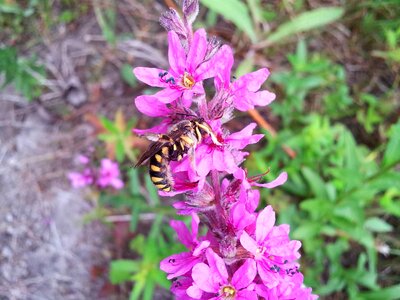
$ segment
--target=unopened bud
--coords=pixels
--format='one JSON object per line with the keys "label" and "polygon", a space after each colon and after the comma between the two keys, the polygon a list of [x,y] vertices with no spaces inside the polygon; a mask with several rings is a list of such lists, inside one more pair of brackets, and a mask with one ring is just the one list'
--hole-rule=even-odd
{"label": "unopened bud", "polygon": [[169,10],[162,14],[160,18],[160,22],[163,27],[168,31],[175,31],[181,38],[185,38],[186,36],[186,32],[185,27],[178,13],[174,9],[170,8]]}
{"label": "unopened bud", "polygon": [[184,0],[182,8],[184,16],[189,24],[192,24],[196,18],[198,14],[199,10],[199,0]]}

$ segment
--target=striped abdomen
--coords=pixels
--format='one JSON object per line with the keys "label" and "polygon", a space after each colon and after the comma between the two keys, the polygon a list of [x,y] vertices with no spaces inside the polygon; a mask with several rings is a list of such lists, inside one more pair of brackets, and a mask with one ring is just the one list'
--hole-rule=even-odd
{"label": "striped abdomen", "polygon": [[168,153],[168,147],[164,146],[160,151],[150,158],[150,165],[149,172],[151,180],[156,187],[160,190],[167,192],[171,191],[172,187],[171,186],[172,184],[170,178],[169,172]]}

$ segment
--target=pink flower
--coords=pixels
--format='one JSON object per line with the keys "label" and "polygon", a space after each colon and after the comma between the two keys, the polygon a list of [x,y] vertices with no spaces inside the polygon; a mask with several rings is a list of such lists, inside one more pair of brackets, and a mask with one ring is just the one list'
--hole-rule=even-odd
{"label": "pink flower", "polygon": [[200,263],[194,266],[192,272],[192,277],[194,282],[192,286],[187,289],[187,294],[193,298],[198,299],[204,299],[202,297],[204,293],[208,293],[211,297],[205,299],[234,300],[255,300],[259,299],[254,289],[253,281],[256,275],[256,266],[254,261],[248,258],[235,272],[230,278],[224,260],[218,256],[215,252],[210,249],[208,249],[206,253],[208,264]]}
{"label": "pink flower", "polygon": [[199,95],[204,94],[202,80],[209,78],[214,77],[217,72],[217,66],[221,65],[213,58],[207,56],[209,47],[205,30],[200,28],[194,34],[192,42],[187,54],[182,46],[178,36],[173,30],[168,33],[169,49],[168,55],[169,59],[170,67],[168,71],[156,68],[152,68],[138,67],[134,69],[134,73],[139,80],[151,86],[163,89],[152,96],[144,95],[137,97],[135,101],[137,106],[140,111],[151,116],[160,116],[168,113],[168,108],[163,104],[173,102],[177,99],[182,96],[182,101],[180,104],[186,107],[190,107],[194,95]]}
{"label": "pink flower", "polygon": [[94,180],[93,179],[93,175],[90,169],[85,169],[82,173],[76,172],[70,172],[68,175],[68,177],[70,181],[73,188],[81,188],[92,184]]}
{"label": "pink flower", "polygon": [[166,278],[170,279],[178,277],[184,275],[192,270],[192,267],[198,263],[204,261],[204,253],[210,244],[210,242],[206,240],[201,241],[197,239],[198,229],[200,221],[197,215],[192,214],[192,232],[189,232],[185,224],[181,221],[177,221],[171,220],[170,225],[174,228],[181,243],[185,245],[190,251],[172,255],[166,258],[160,262],[160,269],[169,274]]}
{"label": "pink flower", "polygon": [[264,283],[268,288],[272,288],[278,285],[282,276],[286,274],[295,275],[298,271],[298,266],[293,262],[300,257],[298,251],[301,246],[300,241],[290,241],[289,236],[289,225],[274,226],[275,220],[275,213],[270,205],[263,210],[259,214],[256,221],[255,232],[252,237],[244,230],[240,238],[241,245],[252,254],[257,264],[258,273]]}
{"label": "pink flower", "polygon": [[246,111],[255,107],[253,106],[265,106],[271,103],[276,98],[275,94],[266,90],[259,91],[262,84],[266,81],[270,74],[267,68],[263,68],[259,70],[242,76],[233,82],[231,84],[231,69],[233,65],[233,54],[230,47],[221,47],[220,51],[216,54],[216,59],[224,62],[224,68],[222,68],[215,78],[215,83],[218,93],[224,94],[221,98],[229,99],[235,108],[241,111]]}
{"label": "pink flower", "polygon": [[97,184],[101,187],[105,188],[103,187],[111,186],[116,189],[121,189],[124,185],[122,181],[119,177],[120,177],[120,173],[119,169],[118,164],[114,162],[109,159],[102,159],[101,161],[101,165],[98,176],[97,180]]}
{"label": "pink flower", "polygon": [[88,157],[84,155],[79,155],[78,158],[79,163],[83,165],[87,165],[90,161],[89,157]]}

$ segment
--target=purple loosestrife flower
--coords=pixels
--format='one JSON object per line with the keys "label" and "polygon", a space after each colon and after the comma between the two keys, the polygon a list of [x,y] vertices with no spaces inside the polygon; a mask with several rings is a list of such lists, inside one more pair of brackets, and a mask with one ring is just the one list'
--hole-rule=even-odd
{"label": "purple loosestrife flower", "polygon": [[257,264],[257,270],[262,280],[267,287],[272,288],[279,284],[282,276],[286,274],[293,275],[298,272],[298,265],[293,262],[300,257],[298,251],[302,244],[298,241],[291,241],[288,236],[289,232],[289,227],[285,225],[275,227],[275,214],[271,206],[268,206],[258,214],[256,222],[255,231],[251,236],[244,230],[240,238],[241,245],[252,254]]}
{"label": "purple loosestrife flower", "polygon": [[[208,265],[204,263],[200,263],[195,266],[192,271],[193,284],[187,291],[188,295],[195,299],[209,299],[232,300],[258,300],[257,294],[254,290],[254,285],[252,284],[257,272],[255,262],[250,259],[246,260],[234,273],[230,278],[227,268],[223,259],[210,249],[208,249],[206,253]],[[204,293],[210,294],[203,298]]]}
{"label": "purple loosestrife flower", "polygon": [[224,62],[224,68],[220,68],[221,71],[216,75],[214,80],[218,96],[229,104],[232,103],[235,108],[241,111],[246,111],[255,107],[253,106],[266,106],[276,99],[275,94],[266,90],[260,91],[261,85],[266,81],[270,73],[265,67],[259,70],[242,76],[231,83],[231,69],[233,65],[233,54],[230,47],[223,46],[216,55],[216,60]]}
{"label": "purple loosestrife flower", "polygon": [[206,33],[204,29],[200,29],[195,32],[192,43],[187,54],[182,46],[178,36],[173,30],[168,33],[169,49],[168,55],[169,59],[170,67],[168,71],[156,68],[151,68],[139,67],[134,69],[135,76],[141,81],[151,86],[163,89],[152,96],[143,95],[136,98],[135,102],[139,103],[138,109],[147,113],[146,106],[150,109],[158,101],[164,103],[170,103],[181,97],[182,103],[185,107],[190,107],[194,95],[199,95],[204,94],[204,90],[202,81],[209,78],[214,77],[217,72],[215,57],[207,58],[208,43]]}
{"label": "purple loosestrife flower", "polygon": [[174,228],[176,232],[181,243],[187,247],[191,251],[173,255],[164,259],[160,264],[160,268],[164,271],[169,274],[167,277],[168,279],[172,279],[186,274],[191,271],[192,267],[198,263],[204,261],[204,253],[210,244],[209,240],[198,240],[197,236],[198,232],[198,228],[200,221],[197,215],[192,214],[192,232],[189,232],[185,224],[181,221],[171,221],[170,225]]}

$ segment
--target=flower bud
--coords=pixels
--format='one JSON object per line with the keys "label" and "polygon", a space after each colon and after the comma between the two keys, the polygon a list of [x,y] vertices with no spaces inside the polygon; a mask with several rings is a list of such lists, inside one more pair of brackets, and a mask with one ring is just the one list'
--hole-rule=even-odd
{"label": "flower bud", "polygon": [[184,0],[183,2],[183,6],[182,8],[184,16],[186,20],[189,24],[192,24],[197,16],[199,11],[199,1],[197,0]]}
{"label": "flower bud", "polygon": [[176,10],[175,10],[171,8],[170,9],[161,15],[160,20],[160,24],[168,31],[172,31],[176,32],[179,36],[181,38],[186,38],[187,34],[186,35],[186,30],[181,18],[180,17]]}

